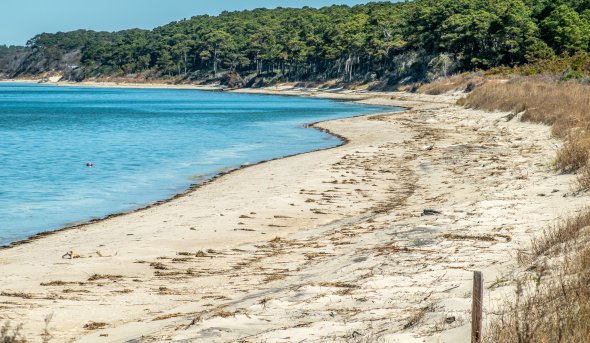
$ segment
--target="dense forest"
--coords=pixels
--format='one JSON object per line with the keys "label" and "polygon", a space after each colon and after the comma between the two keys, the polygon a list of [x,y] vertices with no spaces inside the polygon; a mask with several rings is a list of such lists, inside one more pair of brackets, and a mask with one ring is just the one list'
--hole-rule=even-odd
{"label": "dense forest", "polygon": [[215,80],[231,74],[253,87],[277,81],[321,81],[335,79],[345,82],[366,82],[381,80],[391,84],[427,80],[457,72],[501,66],[513,66],[590,49],[590,0],[417,0],[404,2],[380,2],[354,6],[333,6],[317,9],[306,7],[300,9],[282,8],[222,13],[218,16],[201,15],[149,30],[134,29],[111,33],[84,30],[37,35],[28,42],[26,50],[13,49],[12,64],[4,70],[8,77],[59,72],[68,80],[78,81],[89,78],[120,77],[151,79],[172,78],[179,81]]}

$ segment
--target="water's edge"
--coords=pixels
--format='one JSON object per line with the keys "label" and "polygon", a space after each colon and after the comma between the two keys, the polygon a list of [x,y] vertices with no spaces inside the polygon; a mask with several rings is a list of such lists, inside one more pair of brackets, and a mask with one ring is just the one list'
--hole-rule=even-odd
{"label": "water's edge", "polygon": [[[153,202],[141,207],[131,210],[112,213],[105,216],[82,221],[69,225],[67,224],[60,228],[46,231],[42,231],[26,238],[14,241],[0,246],[0,251],[24,245],[61,232],[73,230],[81,228],[114,218],[130,214],[144,211],[160,205],[165,204],[188,195],[198,189],[214,182],[220,178],[249,167],[253,167],[265,163],[311,153],[339,148],[346,145],[350,142],[348,138],[318,125],[322,123],[333,121],[369,116],[375,116],[393,113],[401,113],[407,109],[398,106],[388,105],[381,105],[385,107],[400,108],[400,111],[365,114],[356,115],[335,119],[331,119],[305,124],[304,127],[317,130],[337,138],[340,140],[340,144],[331,147],[321,148],[299,153],[281,156],[275,158],[264,160],[249,164],[244,164],[217,173],[201,182],[191,184],[183,191],[175,194],[167,198]],[[333,99],[316,94],[314,97],[327,99],[332,101],[355,102],[359,100],[354,98],[346,99]],[[257,95],[280,96],[312,97],[306,94],[297,95],[287,94],[273,94],[257,93]],[[220,91],[213,89],[209,90],[197,89],[201,91]]]}

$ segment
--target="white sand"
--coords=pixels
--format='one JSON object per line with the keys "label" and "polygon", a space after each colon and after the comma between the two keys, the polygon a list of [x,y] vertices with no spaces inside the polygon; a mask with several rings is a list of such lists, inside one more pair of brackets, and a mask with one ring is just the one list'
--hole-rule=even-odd
{"label": "white sand", "polygon": [[[312,92],[287,89],[269,89],[262,92],[355,99],[367,103],[413,107],[406,112],[331,121],[316,125],[349,138],[346,146],[263,163],[228,174],[180,198],[155,207],[59,233],[0,252],[0,318],[23,324],[23,332],[30,341],[40,341],[46,315],[54,314],[48,328],[56,342],[124,342],[135,338],[141,341],[256,342],[375,342],[467,342],[469,334],[471,278],[473,270],[483,270],[487,288],[485,309],[493,309],[507,292],[497,280],[515,268],[516,253],[558,216],[582,206],[589,198],[570,194],[571,175],[557,175],[550,166],[558,142],[550,138],[549,127],[505,120],[503,114],[467,110],[453,105],[458,95],[431,96],[396,93]],[[72,249],[82,257],[67,261],[60,256]],[[89,323],[104,323],[104,328],[90,330],[83,327]],[[440,210],[440,215],[421,216],[424,209]],[[58,280],[66,284],[40,285]]]}

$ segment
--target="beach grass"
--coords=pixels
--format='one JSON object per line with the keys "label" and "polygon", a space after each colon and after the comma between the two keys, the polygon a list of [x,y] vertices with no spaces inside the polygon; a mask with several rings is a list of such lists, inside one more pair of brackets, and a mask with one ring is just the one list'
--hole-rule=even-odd
{"label": "beach grass", "polygon": [[[488,326],[486,342],[526,343],[533,342],[590,342],[590,249],[587,244],[590,238],[590,209],[587,208],[564,218],[545,230],[542,235],[533,239],[528,249],[518,255],[523,272],[514,277],[515,297],[505,302],[500,312],[491,314],[495,317]],[[556,75],[517,76],[507,80],[489,80],[458,101],[458,104],[473,109],[510,112],[507,121],[518,116],[524,121],[550,125],[552,136],[564,141],[556,152],[554,163],[556,170],[565,173],[577,173],[577,179],[574,185],[575,190],[590,190],[590,85],[577,81],[562,81]]]}
{"label": "beach grass", "polygon": [[554,137],[564,140],[563,145],[559,148],[555,160],[555,165],[558,170],[568,173],[579,171],[579,178],[578,185],[584,189],[590,188],[590,173],[589,169],[590,143],[590,86],[576,81],[560,81],[556,78],[549,76],[536,76],[534,77],[515,77],[506,81],[497,80],[486,82],[465,97],[459,100],[458,104],[468,108],[492,111],[503,111],[520,114],[522,120],[550,125]]}
{"label": "beach grass", "polygon": [[0,343],[23,343],[27,340],[21,335],[22,325],[20,325],[13,327],[11,323],[7,321],[4,324],[0,325]]}
{"label": "beach grass", "polygon": [[578,343],[590,341],[590,249],[587,244],[590,237],[590,209],[585,209],[576,215],[561,221],[546,231],[542,237],[534,240],[530,249],[523,260],[525,271],[514,280],[516,291],[515,300],[506,302],[501,313],[492,321],[488,329],[487,342],[525,343],[540,342],[549,342]]}
{"label": "beach grass", "polygon": [[444,78],[441,78],[422,85],[418,88],[418,92],[431,95],[439,95],[450,92],[457,91],[469,92],[485,83],[489,79],[482,73],[476,72],[478,73],[463,73]]}

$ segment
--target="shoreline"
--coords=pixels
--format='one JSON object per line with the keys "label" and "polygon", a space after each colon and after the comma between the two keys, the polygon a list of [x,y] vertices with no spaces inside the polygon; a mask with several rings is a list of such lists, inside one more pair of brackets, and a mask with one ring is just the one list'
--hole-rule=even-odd
{"label": "shoreline", "polygon": [[[233,173],[242,169],[265,163],[314,152],[333,149],[343,146],[349,143],[349,139],[346,137],[319,126],[323,123],[338,119],[332,119],[307,123],[303,127],[310,129],[318,130],[339,139],[341,143],[332,147],[316,149],[300,153],[282,156],[257,162],[252,164],[245,164],[234,167],[229,167],[225,170],[221,171],[199,183],[190,184],[186,189],[180,192],[163,199],[154,201],[135,209],[126,211],[114,212],[101,217],[84,220],[70,224],[66,224],[60,228],[40,232],[28,237],[11,242],[0,246],[0,251],[27,244],[61,232],[80,229],[84,227],[114,218],[148,210],[155,207],[183,197],[204,186],[222,177]],[[33,79],[19,80],[0,80],[0,83],[24,83],[45,84],[57,86],[74,87],[86,87],[132,89],[168,89],[187,90],[210,91],[224,91],[238,93],[277,96],[311,96],[306,94],[296,95],[297,94],[287,95],[278,93],[274,94],[266,88],[260,90],[260,92],[241,92],[238,90],[226,90],[214,87],[206,87],[187,85],[186,87],[156,83],[147,84],[144,88],[144,84],[133,84],[107,83],[95,82],[80,84],[69,82],[41,82],[41,80],[31,80]],[[361,114],[339,119],[354,118],[358,117],[382,115],[390,112],[382,112],[370,114]],[[357,103],[360,99],[344,99],[345,102]],[[385,107],[400,108],[400,112],[406,110],[398,106],[390,105],[382,105]],[[329,97],[324,97],[320,95],[315,97],[336,101],[338,101]]]}
{"label": "shoreline", "polygon": [[[24,239],[11,242],[6,245],[0,246],[0,251],[31,243],[52,235],[67,231],[80,229],[90,225],[102,222],[111,219],[148,210],[154,207],[170,202],[188,195],[202,187],[214,182],[218,179],[243,169],[256,166],[262,164],[287,158],[327,150],[334,149],[348,144],[349,140],[345,137],[330,131],[330,130],[314,126],[332,120],[325,120],[306,124],[306,128],[315,129],[333,136],[340,140],[340,144],[333,147],[321,148],[309,151],[278,157],[249,164],[245,164],[221,171],[199,183],[195,183],[190,185],[183,191],[164,199],[155,201],[139,208],[128,211],[116,212],[97,218],[86,220],[70,225],[65,226],[57,229],[40,232]],[[366,116],[381,115],[386,113],[378,113],[374,114],[367,114],[348,117],[346,118],[354,118]]]}
{"label": "shoreline", "polygon": [[[139,212],[126,214],[0,251],[0,316],[17,324],[24,317],[23,334],[34,339],[43,330],[45,315],[54,313],[49,329],[58,341],[123,342],[142,337],[156,341],[312,341],[381,340],[391,342],[454,342],[468,340],[471,279],[473,269],[484,272],[486,291],[484,309],[491,312],[513,290],[500,282],[517,267],[513,255],[561,214],[584,206],[590,197],[567,192],[574,176],[557,174],[547,165],[556,143],[546,126],[505,120],[505,113],[488,113],[466,109],[453,105],[459,94],[436,96],[400,93],[372,93],[362,103],[406,107],[406,111],[325,121],[313,126],[347,138],[347,144],[269,161],[229,172],[183,196]],[[67,250],[74,250],[81,258],[69,260],[59,258]]]}
{"label": "shoreline", "polygon": [[[190,90],[220,92],[229,92],[245,94],[270,95],[275,96],[292,96],[315,97],[332,100],[340,100],[348,102],[358,102],[378,96],[383,96],[391,92],[384,92],[361,90],[310,88],[294,87],[292,83],[285,83],[270,87],[256,88],[228,88],[224,86],[216,85],[178,84],[161,83],[157,82],[151,83],[135,83],[131,82],[91,81],[74,82],[66,81],[51,81],[43,82],[42,80],[30,79],[0,79],[0,83],[24,83],[65,87],[113,88],[120,89],[161,89]],[[351,95],[356,95],[358,98],[352,98]]]}

